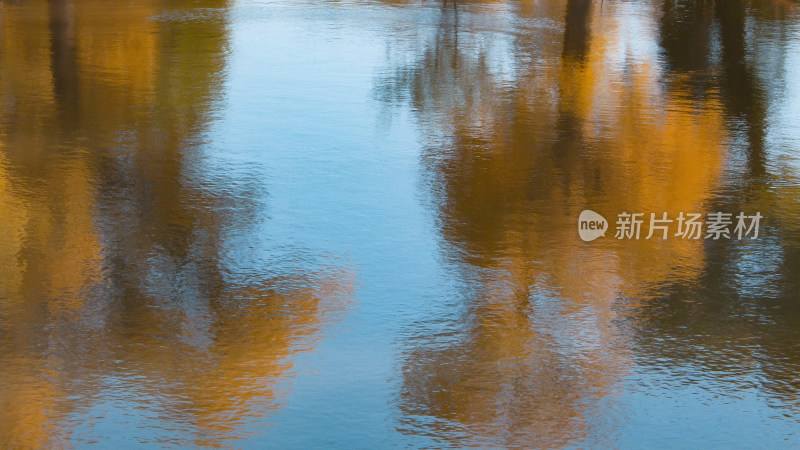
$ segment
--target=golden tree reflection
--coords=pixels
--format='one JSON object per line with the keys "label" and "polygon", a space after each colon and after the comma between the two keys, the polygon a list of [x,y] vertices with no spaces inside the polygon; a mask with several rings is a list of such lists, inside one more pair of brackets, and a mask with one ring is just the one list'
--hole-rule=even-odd
{"label": "golden tree reflection", "polygon": [[[392,77],[379,80],[377,95],[393,102],[406,91],[429,141],[424,161],[426,184],[442,235],[443,249],[465,286],[464,308],[447,323],[419,324],[421,337],[411,340],[403,360],[404,376],[399,398],[403,429],[451,438],[461,445],[555,446],[601,438],[592,417],[599,408],[613,408],[613,392],[631,366],[630,355],[636,344],[617,326],[621,319],[635,321],[648,314],[643,302],[662,286],[705,284],[710,257],[704,240],[647,238],[647,223],[639,240],[614,240],[615,215],[623,212],[666,213],[673,219],[681,212],[706,212],[715,203],[729,155],[731,114],[742,114],[747,122],[751,174],[763,173],[763,110],[752,75],[741,76],[744,47],[725,42],[744,33],[743,22],[721,16],[742,14],[743,5],[697,4],[693,21],[673,29],[675,11],[668,5],[664,10],[645,4],[602,4],[574,1],[524,3],[518,14],[545,25],[520,33],[482,34],[471,29],[470,8],[443,12],[442,25],[414,66],[395,69]],[[598,210],[612,223],[606,238],[588,244],[580,241],[576,232],[577,217],[582,209]],[[716,15],[723,28],[722,75],[701,83],[711,47],[711,18]],[[559,60],[558,64],[520,64],[514,72],[498,74],[490,61],[501,59],[547,61]],[[493,54],[488,39],[511,40],[511,55]],[[691,41],[698,55],[669,53]],[[730,103],[727,98],[744,98],[747,106]],[[731,82],[745,88],[733,95]],[[557,30],[545,26],[553,21],[560,24]],[[664,61],[658,44],[668,52]]]}
{"label": "golden tree reflection", "polygon": [[[220,103],[228,46],[226,0],[124,3],[111,8],[103,1],[54,0],[1,5],[0,74],[0,204],[3,210],[0,277],[0,446],[43,447],[71,445],[76,424],[70,416],[117,401],[148,412],[193,430],[194,442],[152,434],[152,441],[215,446],[266,417],[282,403],[296,352],[312,349],[328,323],[341,316],[353,294],[353,273],[328,257],[309,256],[291,268],[292,255],[273,261],[238,248],[234,238],[248,235],[263,215],[265,187],[251,174],[202,164],[203,137]],[[243,277],[236,258],[251,258],[254,262]]]}

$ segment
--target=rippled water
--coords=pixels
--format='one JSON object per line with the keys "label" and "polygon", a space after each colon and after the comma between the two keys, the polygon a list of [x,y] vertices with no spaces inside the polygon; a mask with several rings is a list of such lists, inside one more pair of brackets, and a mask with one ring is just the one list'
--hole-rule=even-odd
{"label": "rippled water", "polygon": [[[523,446],[797,447],[800,443],[800,7],[793,1],[738,0],[594,1],[587,0],[483,1],[142,0],[110,3],[99,0],[0,0],[0,447],[173,445],[250,447]],[[758,239],[614,238],[620,213],[717,213],[762,215]],[[583,209],[596,211],[612,222],[605,237],[584,243],[575,229]]]}

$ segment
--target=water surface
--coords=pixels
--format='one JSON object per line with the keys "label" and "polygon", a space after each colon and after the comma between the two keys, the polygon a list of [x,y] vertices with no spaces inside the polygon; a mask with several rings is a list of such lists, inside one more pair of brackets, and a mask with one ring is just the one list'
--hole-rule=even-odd
{"label": "water surface", "polygon": [[[0,447],[107,446],[337,447],[430,446],[795,447],[800,445],[800,37],[800,7],[792,1],[481,1],[141,0],[110,4],[100,0],[5,0],[0,12]],[[619,213],[719,212],[762,215],[758,239],[614,239],[614,223]],[[577,218],[583,209],[596,210],[612,223],[605,237],[586,243],[577,235]]]}

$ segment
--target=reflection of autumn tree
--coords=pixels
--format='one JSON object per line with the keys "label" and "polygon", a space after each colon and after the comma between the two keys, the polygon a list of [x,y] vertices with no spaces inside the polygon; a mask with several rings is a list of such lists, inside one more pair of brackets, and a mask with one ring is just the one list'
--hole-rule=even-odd
{"label": "reflection of autumn tree", "polygon": [[[618,212],[668,212],[674,219],[679,211],[707,212],[721,182],[727,144],[734,131],[727,127],[731,115],[744,116],[752,149],[759,149],[764,109],[752,77],[738,74],[743,55],[737,54],[736,23],[726,5],[698,2],[687,9],[651,10],[642,5],[608,5],[594,9],[589,2],[569,1],[560,13],[564,19],[547,13],[556,9],[545,1],[519,8],[521,13],[562,23],[562,43],[545,30],[508,31],[513,37],[512,59],[561,62],[557,64],[520,64],[512,74],[495,74],[491,61],[500,57],[471,40],[469,7],[461,10],[459,34],[448,17],[414,66],[396,69],[394,78],[380,81],[376,92],[393,101],[407,94],[431,143],[422,163],[447,255],[469,288],[462,315],[453,318],[454,333],[440,332],[435,324],[424,332],[436,336],[416,341],[404,359],[404,378],[399,407],[420,420],[405,423],[416,430],[431,428],[467,443],[476,436],[492,436],[490,442],[511,445],[526,443],[557,444],[560,437],[587,437],[590,414],[626,370],[631,342],[620,341],[616,322],[623,298],[647,298],[654,287],[704,284],[711,264],[704,241],[650,239],[635,241],[599,240],[588,246],[578,241],[574,226],[580,210],[589,207],[613,219]],[[675,51],[691,41],[700,47],[712,45],[706,29],[714,20],[722,22],[722,71],[717,75],[706,65],[710,48],[696,48],[686,55]],[[749,151],[751,173],[758,173],[759,151]],[[661,42],[667,73],[662,72],[661,55],[649,49]],[[660,18],[661,36],[648,34]],[[734,93],[733,83],[743,88],[742,97]],[[647,314],[636,306],[631,314]]]}
{"label": "reflection of autumn tree", "polygon": [[[291,352],[309,348],[351,294],[351,274],[311,255],[293,269],[287,256],[279,262],[256,258],[246,277],[235,264],[249,255],[238,246],[263,216],[264,190],[257,173],[206,158],[205,135],[220,101],[227,48],[226,0],[139,2],[108,8],[104,2],[56,0],[19,5],[3,3],[0,55],[0,203],[4,213],[0,243],[0,349],[0,444],[27,447],[65,444],[71,430],[68,414],[109,396],[109,382],[124,396],[140,395],[142,401],[197,430],[198,443],[218,443],[234,428],[259,418],[281,403],[282,391],[272,386],[291,374]],[[140,377],[146,381],[125,383],[128,376]],[[125,391],[139,385],[142,392]]]}
{"label": "reflection of autumn tree", "polygon": [[[711,4],[700,2],[695,6],[700,15],[714,18],[696,25],[696,34],[718,35],[721,66],[709,73],[687,72],[684,76],[688,83],[700,84],[699,80],[711,78],[721,93],[730,134],[739,138],[731,147],[731,154],[743,155],[745,160],[741,170],[733,174],[709,206],[711,210],[754,213],[758,210],[763,216],[761,236],[758,241],[722,241],[709,243],[706,249],[706,263],[698,284],[674,283],[640,308],[641,313],[637,346],[650,353],[656,353],[676,364],[696,364],[723,376],[751,373],[757,374],[753,385],[778,400],[776,404],[797,405],[798,380],[791,375],[800,370],[800,348],[795,344],[798,340],[797,269],[800,259],[800,233],[798,229],[797,174],[781,173],[778,179],[768,168],[766,135],[770,120],[766,81],[757,76],[755,67],[768,63],[747,48],[746,41],[756,42],[764,31],[780,26],[791,5],[781,2],[752,1]],[[680,28],[671,18],[662,23],[662,34],[672,33],[671,29]],[[766,71],[780,77],[780,68],[767,66]],[[667,53],[681,54],[683,47],[666,48]],[[746,27],[747,21],[754,21],[756,26]]]}
{"label": "reflection of autumn tree", "polygon": [[349,281],[353,275],[334,268],[322,268],[317,272],[295,276],[266,278],[240,286],[233,284],[226,285],[203,303],[187,308],[176,305],[174,301],[189,302],[197,299],[180,298],[168,303],[144,296],[139,299],[145,304],[137,310],[126,312],[122,326],[116,325],[107,339],[117,347],[110,357],[124,362],[113,371],[135,378],[139,376],[147,382],[135,384],[154,409],[166,411],[170,418],[197,429],[195,445],[219,445],[234,436],[241,437],[247,434],[247,427],[264,419],[272,411],[280,407],[288,387],[282,380],[292,376],[292,358],[296,353],[313,348],[321,330],[339,315],[353,291]]}
{"label": "reflection of autumn tree", "polygon": [[[3,386],[0,390],[0,444],[25,447],[45,445],[52,417],[59,413],[58,399],[64,395],[64,386],[52,374],[70,363],[53,360],[53,354],[70,346],[80,353],[82,346],[69,336],[78,330],[70,324],[82,306],[81,291],[96,281],[99,270],[100,244],[92,222],[94,195],[87,158],[70,158],[64,149],[52,141],[68,134],[75,125],[78,83],[73,8],[71,2],[36,2],[30,5],[3,5],[1,87],[2,92],[0,134],[3,169],[2,209],[6,218],[0,244],[4,257],[0,290],[0,376]],[[52,328],[43,328],[48,318],[53,318]]]}
{"label": "reflection of autumn tree", "polygon": [[[683,0],[678,2],[670,1],[664,2],[660,28],[660,40],[669,70],[682,76],[691,87],[690,93],[695,97],[712,95],[718,91],[726,112],[730,117],[729,124],[743,128],[748,140],[748,159],[749,169],[756,177],[764,174],[764,160],[763,147],[766,113],[765,94],[755,78],[754,68],[747,62],[747,50],[746,7],[750,4],[760,10],[773,3],[766,1],[749,2],[745,0],[726,2],[709,2],[701,0]],[[715,37],[719,40],[721,67],[717,71],[712,62],[715,50],[712,41]]]}

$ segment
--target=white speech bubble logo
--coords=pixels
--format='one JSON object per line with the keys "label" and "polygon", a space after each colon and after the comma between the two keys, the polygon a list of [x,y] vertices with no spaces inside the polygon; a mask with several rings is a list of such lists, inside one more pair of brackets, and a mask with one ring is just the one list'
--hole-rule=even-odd
{"label": "white speech bubble logo", "polygon": [[597,213],[591,210],[583,210],[580,214],[578,222],[578,229],[580,237],[583,241],[589,242],[594,240],[601,236],[604,236],[608,228],[608,223],[604,217]]}

